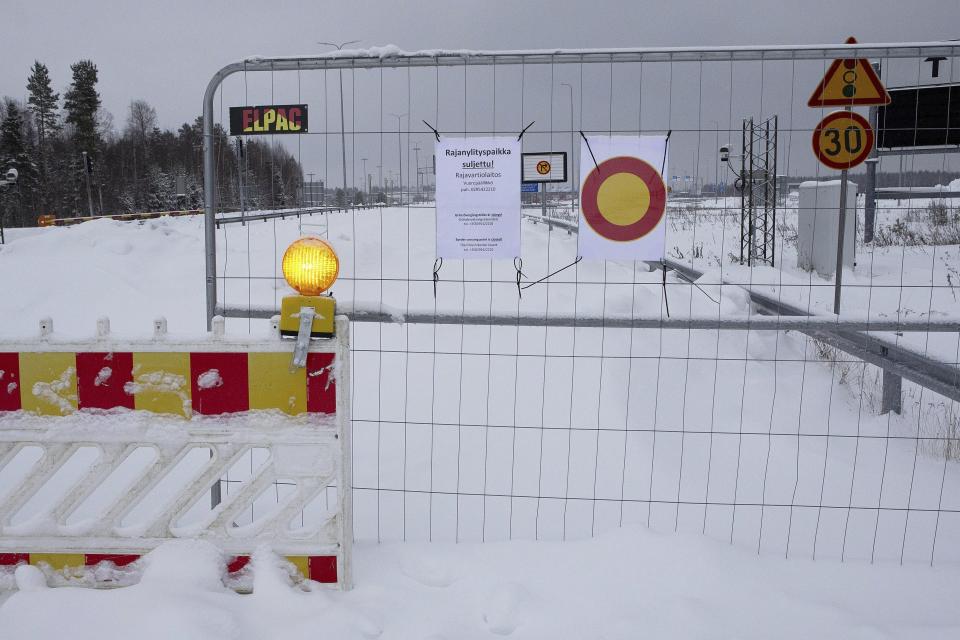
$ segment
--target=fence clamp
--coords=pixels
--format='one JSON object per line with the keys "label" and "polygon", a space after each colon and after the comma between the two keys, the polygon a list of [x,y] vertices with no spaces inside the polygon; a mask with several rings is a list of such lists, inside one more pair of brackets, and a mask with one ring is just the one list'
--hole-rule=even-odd
{"label": "fence clamp", "polygon": [[297,334],[296,341],[292,363],[292,368],[304,368],[306,364],[314,318],[316,314],[314,307],[301,307],[299,314],[299,329]]}

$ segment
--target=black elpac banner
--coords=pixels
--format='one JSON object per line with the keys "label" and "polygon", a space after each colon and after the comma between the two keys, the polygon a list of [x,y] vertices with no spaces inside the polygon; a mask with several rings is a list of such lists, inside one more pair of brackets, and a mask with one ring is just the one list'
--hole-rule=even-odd
{"label": "black elpac banner", "polygon": [[293,105],[269,105],[234,107],[230,107],[230,135],[236,135],[293,134],[308,133],[308,111],[306,103]]}

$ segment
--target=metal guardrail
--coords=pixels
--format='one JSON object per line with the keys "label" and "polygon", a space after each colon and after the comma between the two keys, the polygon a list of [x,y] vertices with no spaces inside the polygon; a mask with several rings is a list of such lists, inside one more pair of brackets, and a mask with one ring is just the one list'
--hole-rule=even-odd
{"label": "metal guardrail", "polygon": [[945,189],[937,189],[932,187],[930,188],[901,189],[895,188],[877,188],[875,198],[879,200],[941,199],[954,198],[960,198],[960,191],[953,191]]}
{"label": "metal guardrail", "polygon": [[[230,215],[238,212],[226,212],[229,217],[221,217],[216,219],[217,229],[224,225],[260,221],[279,218],[284,219],[316,214],[353,210],[377,208],[385,206],[379,203],[369,205],[337,206],[279,209],[261,213],[246,215]],[[167,216],[175,217],[193,215],[199,215],[205,212],[202,208],[201,209],[177,210],[151,212],[142,212],[61,218],[54,218],[45,223],[41,222],[40,226],[67,226],[95,220],[104,219],[123,221],[147,220]]]}
{"label": "metal guardrail", "polygon": [[192,209],[188,210],[177,210],[154,212],[142,212],[119,214],[112,214],[96,216],[86,216],[66,218],[55,218],[48,224],[39,226],[66,226],[99,219],[108,219],[122,221],[141,220],[152,219],[167,216],[177,216],[198,215],[204,213],[204,209]]}
{"label": "metal guardrail", "polygon": [[304,215],[311,215],[319,213],[329,213],[354,210],[381,208],[383,204],[319,207],[275,210],[262,213],[247,215],[235,215],[216,219],[216,228],[231,224],[245,224],[249,222],[270,220],[275,219],[298,218]]}
{"label": "metal guardrail", "polygon": [[[884,387],[883,410],[900,411],[900,398],[888,397],[888,390],[899,389],[899,381],[888,376],[895,376],[904,378],[953,400],[960,401],[960,368],[952,364],[933,359],[880,337],[861,333],[867,331],[936,331],[934,321],[883,321],[848,324],[836,317],[812,315],[802,309],[745,287],[758,313],[776,317],[781,324],[791,323],[793,328],[857,358],[881,368],[884,372]],[[703,273],[676,261],[664,259],[666,267],[683,274],[687,279],[696,280]],[[940,325],[948,332],[960,332],[955,322]]]}

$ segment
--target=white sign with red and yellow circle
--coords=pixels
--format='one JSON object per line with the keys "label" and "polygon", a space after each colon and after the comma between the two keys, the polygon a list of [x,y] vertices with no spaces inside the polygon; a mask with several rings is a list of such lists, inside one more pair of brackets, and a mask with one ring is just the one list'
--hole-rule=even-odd
{"label": "white sign with red and yellow circle", "polygon": [[584,258],[634,260],[660,260],[664,257],[667,190],[662,175],[667,165],[667,136],[604,136],[590,138],[581,145],[582,182],[580,196],[580,216],[578,238],[578,254]]}

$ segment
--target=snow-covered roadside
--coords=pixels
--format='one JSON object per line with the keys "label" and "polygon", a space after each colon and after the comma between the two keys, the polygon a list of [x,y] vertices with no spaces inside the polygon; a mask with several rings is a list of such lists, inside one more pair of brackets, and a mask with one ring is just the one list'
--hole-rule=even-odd
{"label": "snow-covered roadside", "polygon": [[565,543],[521,542],[453,545],[414,543],[357,546],[355,590],[347,593],[291,588],[282,565],[270,554],[260,553],[253,563],[254,595],[237,595],[220,585],[218,553],[204,543],[180,542],[162,547],[146,558],[143,579],[137,586],[101,591],[70,588],[48,589],[36,584],[34,570],[21,568],[22,588],[0,606],[0,628],[6,638],[93,640],[129,639],[254,640],[310,638],[400,638],[465,639],[507,636],[514,638],[841,638],[956,638],[960,632],[960,611],[956,606],[958,576],[954,569],[879,565],[842,565],[757,555],[699,536],[661,535],[630,527],[591,540]]}

